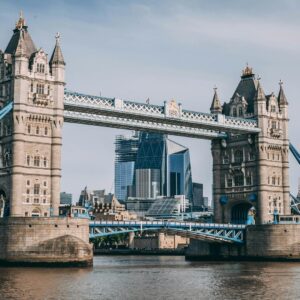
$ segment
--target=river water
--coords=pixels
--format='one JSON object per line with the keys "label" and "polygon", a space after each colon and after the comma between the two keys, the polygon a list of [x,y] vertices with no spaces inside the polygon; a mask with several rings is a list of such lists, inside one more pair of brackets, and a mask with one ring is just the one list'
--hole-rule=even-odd
{"label": "river water", "polygon": [[89,269],[69,268],[0,268],[0,299],[20,299],[25,300],[48,299],[164,299],[300,299],[300,263],[228,262],[191,262],[185,261],[184,257],[176,256],[95,256],[94,261],[94,267]]}

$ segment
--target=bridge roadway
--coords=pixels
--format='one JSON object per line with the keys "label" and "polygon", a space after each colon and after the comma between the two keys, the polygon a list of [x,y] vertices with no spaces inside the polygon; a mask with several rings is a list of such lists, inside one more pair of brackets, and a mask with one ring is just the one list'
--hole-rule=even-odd
{"label": "bridge roadway", "polygon": [[132,232],[155,231],[162,231],[169,234],[174,234],[195,239],[211,242],[243,244],[244,240],[244,233],[246,225],[223,224],[207,223],[184,222],[170,221],[92,221],[90,224],[90,239],[117,234],[122,234]]}
{"label": "bridge roadway", "polygon": [[64,122],[121,128],[132,130],[152,131],[175,135],[194,137],[205,139],[222,138],[226,138],[226,132],[239,134],[246,133],[256,133],[260,132],[256,119],[235,118],[219,114],[212,114],[183,110],[181,104],[177,104],[175,101],[165,102],[163,106],[144,103],[133,102],[115,98],[107,98],[82,94],[74,92],[65,91],[64,100]]}

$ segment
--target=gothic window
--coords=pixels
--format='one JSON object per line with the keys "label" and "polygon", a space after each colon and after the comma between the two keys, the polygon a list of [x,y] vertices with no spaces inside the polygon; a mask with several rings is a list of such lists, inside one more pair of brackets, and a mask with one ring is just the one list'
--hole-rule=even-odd
{"label": "gothic window", "polygon": [[50,85],[48,85],[48,95],[50,95]]}
{"label": "gothic window", "polygon": [[40,185],[38,184],[34,184],[34,195],[39,195],[40,193]]}
{"label": "gothic window", "polygon": [[228,188],[232,187],[232,179],[230,178],[228,178],[227,183],[227,187],[230,187]]}
{"label": "gothic window", "polygon": [[43,199],[43,203],[45,204],[46,203],[46,199]]}
{"label": "gothic window", "polygon": [[44,94],[44,85],[42,84],[37,84],[37,94]]}
{"label": "gothic window", "polygon": [[237,174],[239,175],[235,175],[234,178],[235,186],[243,186],[244,184],[244,178],[243,174]]}
{"label": "gothic window", "polygon": [[34,203],[37,204],[39,203],[39,198],[34,198]]}
{"label": "gothic window", "polygon": [[238,112],[239,112],[239,116],[243,116],[243,111],[242,107],[239,107]]}
{"label": "gothic window", "polygon": [[27,186],[30,186],[30,180],[27,180]]}
{"label": "gothic window", "polygon": [[47,159],[48,158],[44,157],[43,162],[44,167],[47,167]]}
{"label": "gothic window", "polygon": [[252,185],[252,177],[251,176],[247,176],[246,179],[246,185]]}
{"label": "gothic window", "polygon": [[249,161],[251,161],[255,160],[255,155],[252,151],[250,152],[249,153]]}
{"label": "gothic window", "polygon": [[28,135],[29,134],[31,133],[31,125],[28,125],[27,128]]}
{"label": "gothic window", "polygon": [[39,126],[37,126],[36,129],[36,134],[39,135]]}
{"label": "gothic window", "polygon": [[30,155],[27,155],[27,166],[30,166]]}
{"label": "gothic window", "polygon": [[45,71],[45,65],[43,64],[38,63],[37,66],[37,72],[42,73],[46,72]]}
{"label": "gothic window", "polygon": [[4,77],[4,67],[2,64],[0,67],[0,79],[3,79]]}
{"label": "gothic window", "polygon": [[242,163],[243,161],[243,151],[241,150],[236,150],[234,153],[234,162],[237,163]]}
{"label": "gothic window", "polygon": [[45,127],[44,132],[45,135],[48,135],[48,127]]}
{"label": "gothic window", "polygon": [[35,166],[39,167],[40,165],[40,157],[38,156],[34,156],[34,166]]}
{"label": "gothic window", "polygon": [[223,159],[223,163],[226,164],[230,163],[229,162],[229,156],[228,155],[224,155]]}
{"label": "gothic window", "polygon": [[30,190],[28,188],[26,191],[26,194],[30,194]]}
{"label": "gothic window", "polygon": [[271,125],[272,127],[270,128],[275,129],[276,129],[276,121],[272,121]]}
{"label": "gothic window", "polygon": [[278,185],[280,185],[280,177],[278,177]]}
{"label": "gothic window", "polygon": [[237,117],[237,109],[234,107],[232,111],[233,117]]}
{"label": "gothic window", "polygon": [[46,195],[47,193],[45,189],[43,192],[43,195]]}
{"label": "gothic window", "polygon": [[26,203],[29,203],[30,202],[29,198],[26,198]]}
{"label": "gothic window", "polygon": [[32,93],[33,91],[33,83],[31,83],[30,90]]}
{"label": "gothic window", "polygon": [[47,185],[47,181],[44,181],[43,184],[45,188]]}
{"label": "gothic window", "polygon": [[276,106],[275,105],[271,105],[271,112],[276,112]]}
{"label": "gothic window", "polygon": [[272,185],[275,185],[276,183],[276,177],[274,175],[272,178]]}

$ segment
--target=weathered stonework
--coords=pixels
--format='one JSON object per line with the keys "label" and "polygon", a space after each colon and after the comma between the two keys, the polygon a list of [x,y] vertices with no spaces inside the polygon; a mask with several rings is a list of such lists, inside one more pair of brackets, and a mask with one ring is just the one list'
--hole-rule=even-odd
{"label": "weathered stonework", "polygon": [[[289,178],[288,174],[289,164],[288,158],[289,150],[288,127],[288,104],[284,94],[281,81],[279,93],[277,97],[273,94],[265,95],[260,83],[253,73],[251,68],[247,67],[243,72],[240,82],[229,103],[224,103],[222,113],[229,116],[247,118],[256,118],[261,132],[257,135],[239,135],[229,134],[227,140],[212,140],[213,172],[213,197],[215,222],[222,223],[246,223],[249,208],[256,208],[256,224],[262,224],[273,221],[274,209],[281,215],[290,215],[289,188]],[[216,90],[211,108],[211,113],[220,113],[220,102]]]}
{"label": "weathered stonework", "polygon": [[31,39],[24,18],[20,17],[9,43],[4,52],[0,51],[0,102],[1,106],[13,101],[13,111],[0,121],[0,196],[5,199],[5,211],[4,216],[39,216],[47,217],[51,215],[58,215],[61,171],[61,146],[63,119],[63,105],[65,78],[65,64],[63,60],[58,38],[50,61],[43,49],[37,49]]}
{"label": "weathered stonework", "polygon": [[65,218],[51,218],[9,217],[11,218],[0,219],[0,263],[17,264],[15,265],[25,264],[42,265],[49,264],[62,265],[87,266],[92,265],[93,255],[92,246],[89,242],[89,221],[85,219]]}
{"label": "weathered stonework", "polygon": [[204,259],[221,260],[269,260],[289,260],[300,261],[300,224],[265,224],[263,225],[246,226],[245,245],[222,244],[203,242],[195,240],[191,240],[189,247],[186,253],[186,258],[191,259],[200,260]]}

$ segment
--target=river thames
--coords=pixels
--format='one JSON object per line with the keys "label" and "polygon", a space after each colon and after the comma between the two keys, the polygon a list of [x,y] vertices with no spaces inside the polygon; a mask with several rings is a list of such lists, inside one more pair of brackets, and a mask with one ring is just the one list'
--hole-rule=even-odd
{"label": "river thames", "polygon": [[94,261],[94,267],[89,269],[67,268],[0,268],[0,299],[91,299],[300,299],[300,263],[228,262],[187,262],[184,257],[176,256],[95,256]]}

